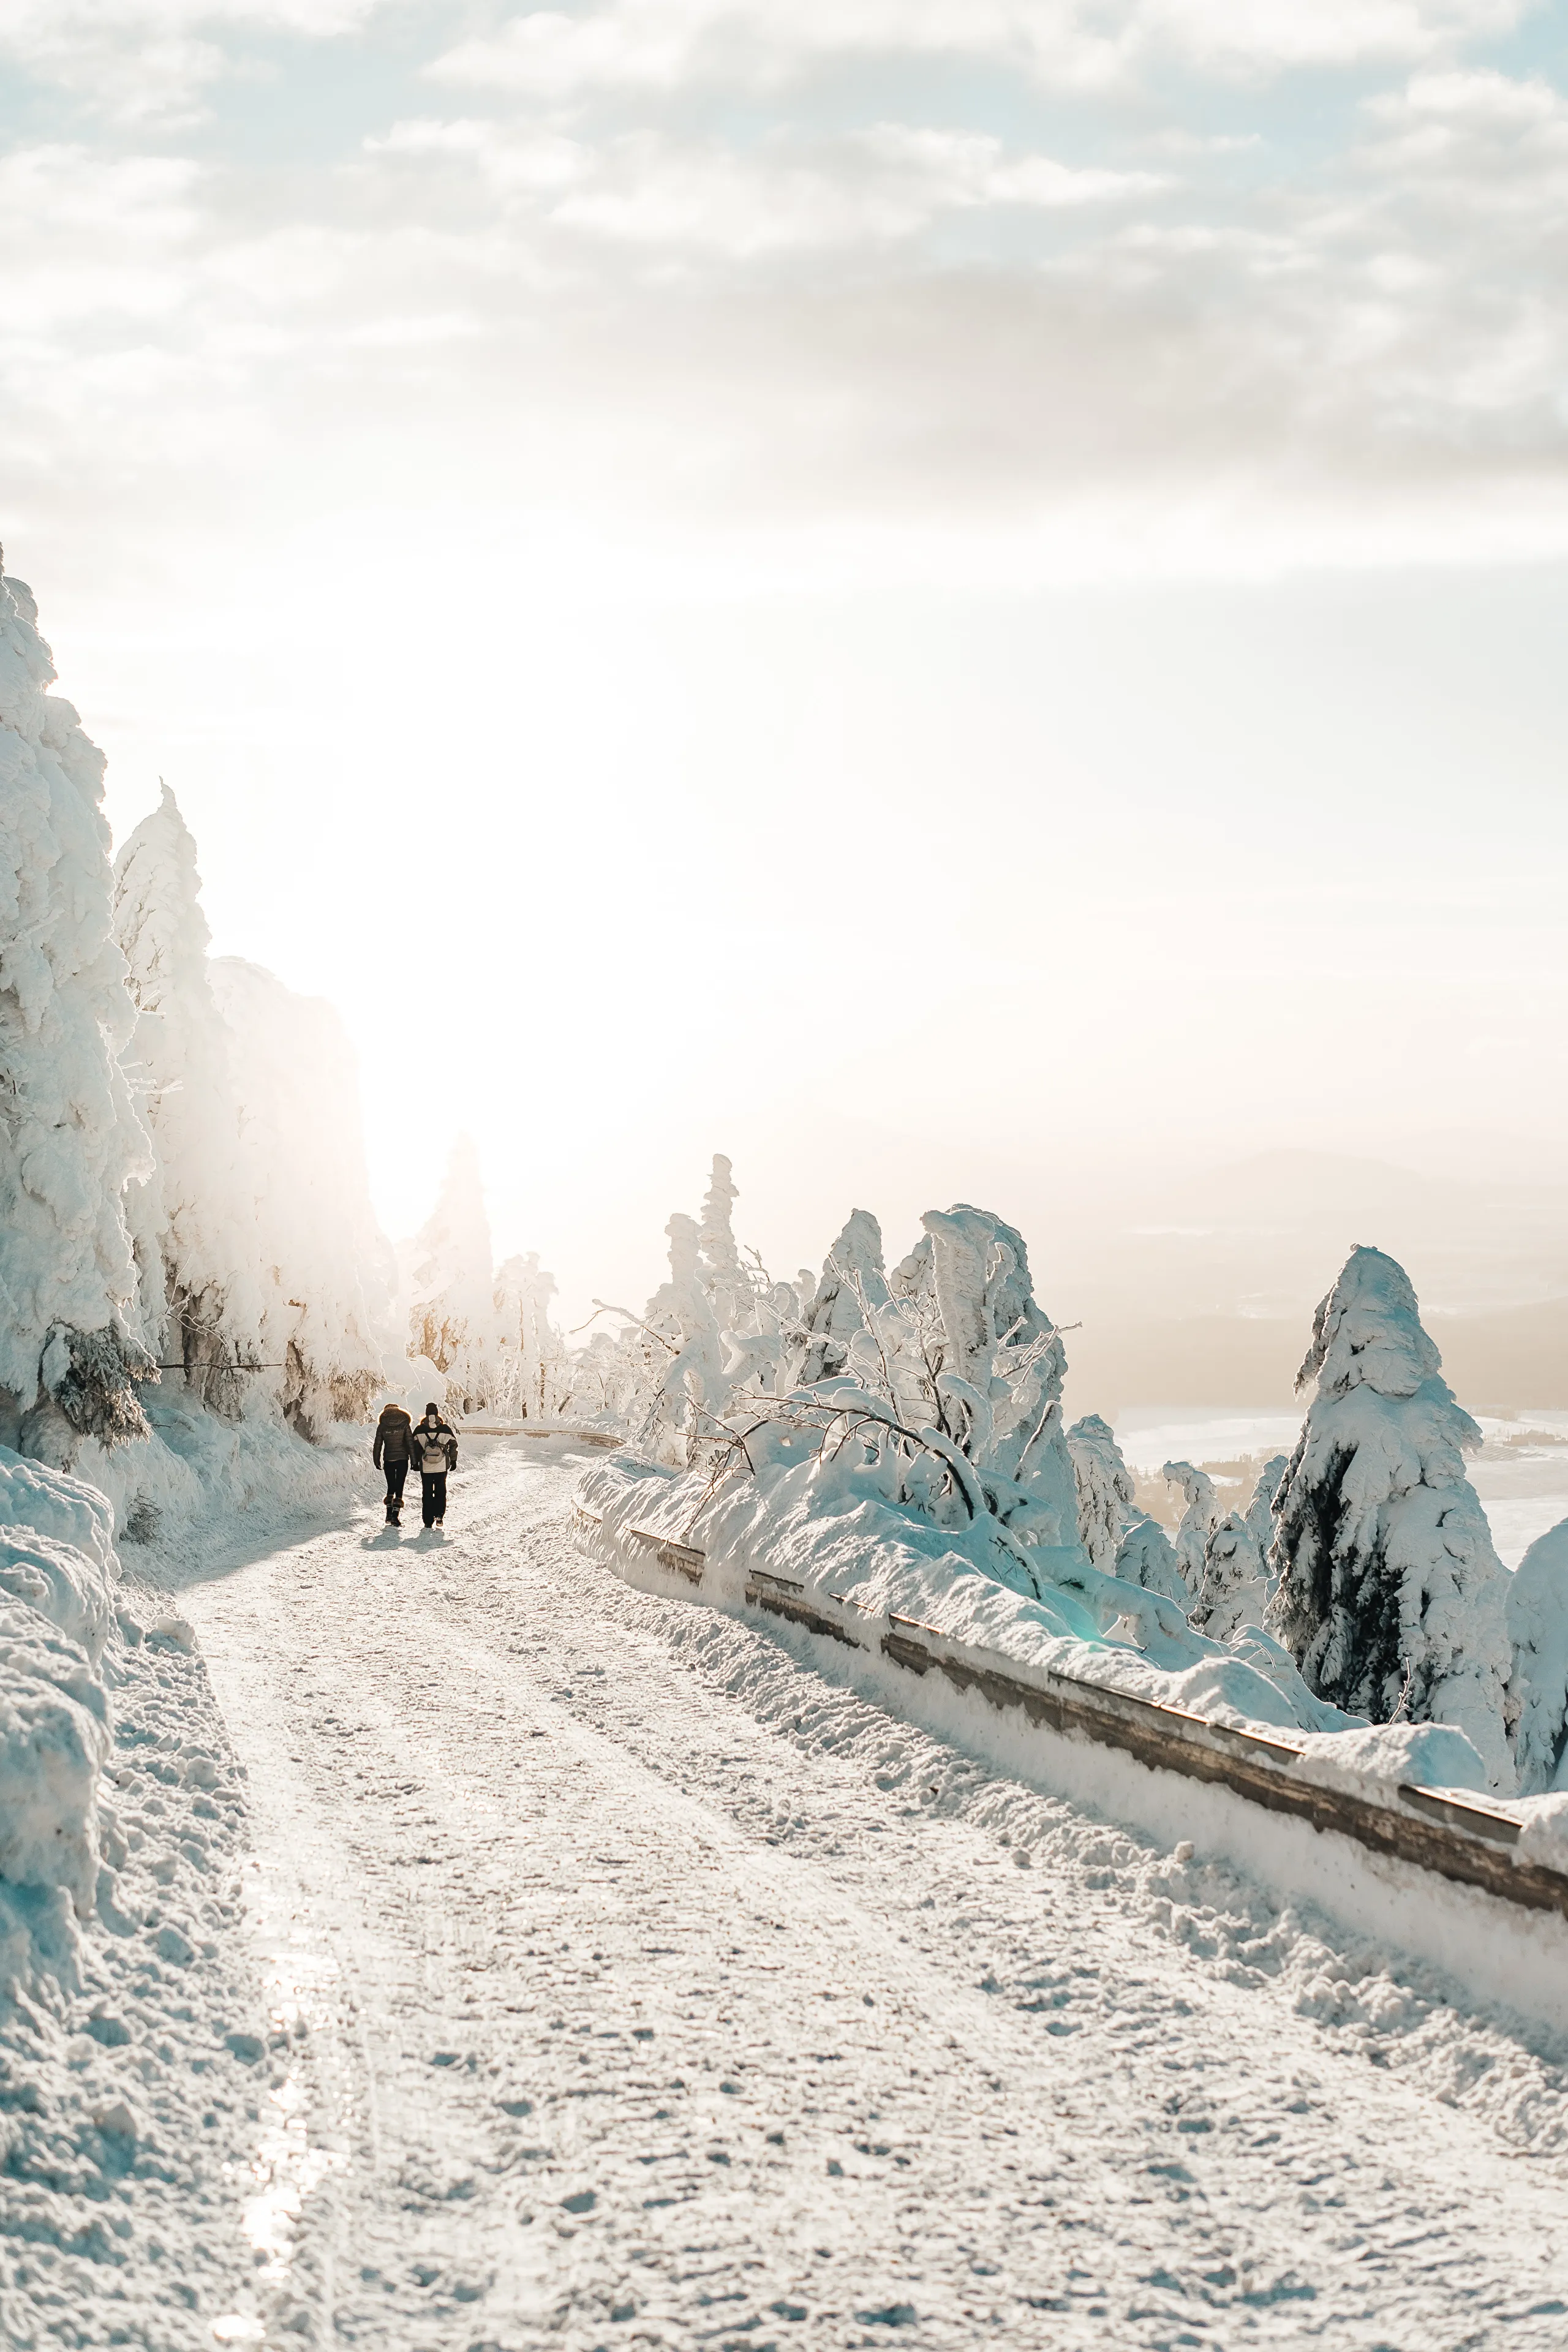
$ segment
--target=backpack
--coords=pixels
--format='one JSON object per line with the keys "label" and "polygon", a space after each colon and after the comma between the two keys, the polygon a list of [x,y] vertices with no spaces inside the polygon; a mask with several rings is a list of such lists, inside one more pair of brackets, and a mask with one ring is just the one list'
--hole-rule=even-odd
{"label": "backpack", "polygon": [[449,1464],[449,1434],[439,1428],[433,1432],[421,1423],[412,1433],[421,1472],[429,1475],[447,1470]]}

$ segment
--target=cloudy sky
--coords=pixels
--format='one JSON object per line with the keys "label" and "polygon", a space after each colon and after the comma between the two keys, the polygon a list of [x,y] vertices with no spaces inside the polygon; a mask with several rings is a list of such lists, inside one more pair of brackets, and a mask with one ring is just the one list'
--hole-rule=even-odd
{"label": "cloudy sky", "polygon": [[[420,1215],[454,1126],[477,1133],[503,1242],[543,1248],[573,1294],[651,1279],[659,1229],[715,1147],[734,1154],[751,1230],[780,1262],[817,1255],[852,1202],[881,1209],[893,1239],[929,1201],[981,1194],[1029,1223],[1060,1190],[1291,1142],[1534,1165],[1564,1158],[1563,644],[1568,587],[1568,10],[1494,0],[636,0],[521,12],[485,0],[7,0],[0,14],[0,537],[38,596],[67,690],[110,755],[110,816],[123,831],[169,777],[198,835],[216,941],[339,1002],[362,1052],[378,1192],[395,1229]],[[419,1019],[443,1026],[437,1085],[409,1045]]]}

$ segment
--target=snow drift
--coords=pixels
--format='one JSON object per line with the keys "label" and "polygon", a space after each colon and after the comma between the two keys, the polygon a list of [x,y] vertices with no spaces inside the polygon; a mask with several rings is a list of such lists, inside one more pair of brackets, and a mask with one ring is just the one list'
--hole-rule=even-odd
{"label": "snow drift", "polygon": [[99,1869],[99,1789],[110,1741],[108,1692],[97,1668],[111,1619],[112,1589],[119,1572],[109,1506],[91,1486],[0,1448],[0,1902],[11,1969],[32,1948],[32,1928],[16,1891],[66,1896],[83,1916],[96,1895]]}

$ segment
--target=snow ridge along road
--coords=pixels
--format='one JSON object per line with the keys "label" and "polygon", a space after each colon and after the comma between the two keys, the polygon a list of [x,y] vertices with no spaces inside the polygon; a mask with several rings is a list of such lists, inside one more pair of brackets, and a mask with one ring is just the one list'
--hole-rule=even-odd
{"label": "snow ridge along road", "polygon": [[569,1526],[573,1461],[500,1442],[468,1452],[446,1538],[378,1533],[376,1513],[230,1569],[211,1561],[181,1589],[252,1794],[257,1856],[251,1909],[281,2017],[299,2027],[300,2068],[265,2155],[256,2311],[226,2317],[224,2340],[460,2352],[634,2346],[1178,2347],[1560,2347],[1568,2336],[1568,2054],[1510,2022],[1450,2003],[1439,1980],[1280,1908],[1237,1875],[1172,1856],[986,1769],[810,1670],[780,1633],[632,1590],[579,1552]]}

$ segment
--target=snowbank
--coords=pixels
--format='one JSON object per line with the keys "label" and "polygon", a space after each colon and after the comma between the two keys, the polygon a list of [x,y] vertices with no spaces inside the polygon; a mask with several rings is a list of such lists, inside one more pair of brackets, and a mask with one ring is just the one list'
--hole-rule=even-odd
{"label": "snowbank", "polygon": [[19,1933],[30,1896],[67,1895],[79,1916],[89,1912],[97,1892],[99,1867],[99,1786],[110,1743],[108,1693],[99,1670],[119,1573],[108,1505],[84,1483],[0,1449],[0,1916],[5,1918],[9,1964],[30,1948],[31,1937]]}
{"label": "snowbank", "polygon": [[[578,1491],[584,1507],[600,1516],[606,1543],[630,1559],[641,1549],[626,1541],[633,1528],[702,1550],[710,1563],[704,1589],[722,1604],[739,1605],[752,1570],[790,1580],[808,1596],[849,1603],[869,1628],[898,1616],[1027,1666],[1037,1666],[1205,1715],[1221,1723],[1325,1732],[1344,1729],[1355,1721],[1310,1694],[1286,1652],[1257,1628],[1244,1628],[1234,1646],[1216,1643],[1192,1631],[1175,1602],[1046,1553],[1041,1565],[1062,1580],[1043,1580],[1039,1597],[1017,1590],[1013,1556],[998,1557],[993,1522],[984,1516],[966,1528],[942,1528],[887,1503],[871,1471],[824,1459],[810,1436],[775,1424],[754,1473],[680,1473],[617,1454],[587,1472]],[[1125,1612],[1109,1635],[1099,1622],[1108,1606]]]}

